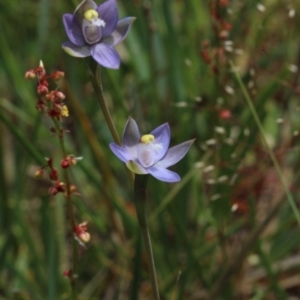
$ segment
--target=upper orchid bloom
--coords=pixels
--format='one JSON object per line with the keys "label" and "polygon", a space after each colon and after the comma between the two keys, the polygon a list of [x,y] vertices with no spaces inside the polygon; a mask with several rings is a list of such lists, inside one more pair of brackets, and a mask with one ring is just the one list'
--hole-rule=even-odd
{"label": "upper orchid bloom", "polygon": [[63,15],[63,22],[69,41],[67,41],[62,44],[62,48],[69,54],[76,57],[83,57],[92,56],[97,63],[105,67],[113,69],[118,69],[120,65],[120,57],[113,47],[123,41],[128,33],[135,18],[133,17],[129,17],[119,20],[118,19],[118,12],[116,2],[115,0],[109,0],[98,6],[93,0],[84,0],[76,9],[73,15],[69,13]]}
{"label": "upper orchid bloom", "polygon": [[109,144],[110,148],[117,157],[124,162],[131,171],[138,174],[150,174],[161,181],[170,182],[176,182],[181,180],[180,176],[176,173],[169,170],[167,168],[173,165],[183,158],[194,141],[194,140],[187,141],[171,148],[169,148],[170,138],[170,126],[166,123],[158,127],[149,134],[141,136],[136,122],[130,117],[125,127],[122,140],[122,147],[114,143]]}

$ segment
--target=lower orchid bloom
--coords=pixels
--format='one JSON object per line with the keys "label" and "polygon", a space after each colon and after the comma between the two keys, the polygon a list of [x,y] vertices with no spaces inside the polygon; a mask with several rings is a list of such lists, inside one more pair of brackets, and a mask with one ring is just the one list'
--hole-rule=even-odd
{"label": "lower orchid bloom", "polygon": [[195,140],[190,140],[173,147],[169,148],[170,140],[170,128],[167,122],[155,129],[149,134],[141,136],[136,121],[129,117],[123,133],[122,143],[121,147],[115,143],[109,144],[110,148],[117,157],[126,164],[127,167],[133,172],[137,174],[150,174],[161,181],[170,182],[177,182],[181,180],[180,176],[176,173],[167,169],[169,167],[175,164],[183,158],[194,141]]}
{"label": "lower orchid bloom", "polygon": [[113,47],[122,42],[127,35],[135,18],[133,17],[129,17],[119,20],[118,19],[118,12],[116,2],[115,0],[109,0],[98,6],[93,0],[84,0],[76,9],[74,14],[67,13],[63,15],[63,22],[69,41],[67,41],[62,44],[62,48],[69,54],[76,57],[83,57],[92,56],[97,63],[107,68],[118,69],[120,64],[120,57]]}

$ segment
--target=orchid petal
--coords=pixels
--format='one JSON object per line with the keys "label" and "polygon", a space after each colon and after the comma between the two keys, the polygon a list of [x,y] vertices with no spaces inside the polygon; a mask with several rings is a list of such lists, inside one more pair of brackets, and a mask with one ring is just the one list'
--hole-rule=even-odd
{"label": "orchid petal", "polygon": [[141,174],[148,174],[148,171],[144,168],[138,163],[132,160],[128,162],[127,161],[126,165],[130,171],[134,172],[132,173]]}
{"label": "orchid petal", "polygon": [[81,28],[77,20],[73,16],[72,14],[64,14],[63,17],[63,21],[64,27],[70,41],[77,46],[84,46],[86,43],[84,38],[82,32]]}
{"label": "orchid petal", "polygon": [[129,17],[119,20],[116,28],[111,34],[111,35],[104,38],[102,39],[103,43],[105,43],[109,45],[114,46],[120,43],[124,40],[128,33],[131,27],[133,22],[136,18],[134,17]]}
{"label": "orchid petal", "polygon": [[117,52],[110,46],[102,43],[98,43],[90,47],[91,53],[92,56],[97,63],[105,67],[113,69],[118,69],[120,65],[120,58]]}
{"label": "orchid petal", "polygon": [[119,159],[125,163],[134,159],[126,149],[120,146],[115,143],[110,143],[109,146],[112,151]]}
{"label": "orchid petal", "polygon": [[137,124],[133,119],[129,117],[123,133],[122,141],[123,145],[131,154],[134,158],[137,158],[137,146],[139,142],[141,136]]}
{"label": "orchid petal", "polygon": [[156,166],[153,166],[147,169],[147,171],[154,177],[162,181],[167,182],[177,182],[181,180],[180,176],[176,173],[167,169]]}
{"label": "orchid petal", "polygon": [[63,50],[67,52],[70,55],[76,57],[86,57],[91,55],[90,50],[88,46],[77,46],[70,42],[71,41],[67,41],[62,44],[62,46]]}
{"label": "orchid petal", "polygon": [[156,149],[156,154],[155,152],[156,160],[154,161],[159,161],[166,153],[169,147],[170,139],[170,128],[168,124],[169,123],[166,123],[162,125],[153,130],[151,133],[155,138],[154,146]]}
{"label": "orchid petal", "polygon": [[168,167],[173,165],[175,164],[183,158],[186,154],[190,147],[194,141],[195,140],[190,140],[175,146],[169,149],[166,154],[164,158],[158,162],[155,166],[158,167],[168,168]]}
{"label": "orchid petal", "polygon": [[99,13],[99,18],[105,22],[105,26],[102,30],[103,39],[104,38],[108,36],[116,29],[118,22],[118,14],[117,5],[115,0],[108,0],[100,5],[97,9],[98,15]]}

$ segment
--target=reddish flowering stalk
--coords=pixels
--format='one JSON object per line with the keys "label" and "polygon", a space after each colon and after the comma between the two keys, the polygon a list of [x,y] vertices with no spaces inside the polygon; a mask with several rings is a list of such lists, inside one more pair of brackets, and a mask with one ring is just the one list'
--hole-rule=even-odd
{"label": "reddish flowering stalk", "polygon": [[68,271],[68,276],[72,285],[73,293],[73,299],[77,299],[76,285],[78,258],[78,242],[85,243],[91,238],[87,230],[87,223],[76,224],[74,210],[71,197],[76,190],[75,186],[71,184],[70,179],[69,168],[71,165],[75,165],[78,159],[73,155],[68,155],[66,151],[64,139],[64,133],[66,132],[61,125],[61,120],[69,115],[68,107],[64,103],[65,95],[56,89],[51,90],[48,79],[58,80],[64,76],[64,73],[60,71],[56,71],[49,75],[47,75],[42,62],[38,68],[27,71],[25,75],[25,79],[37,79],[37,92],[39,96],[36,106],[38,112],[48,115],[52,120],[55,126],[49,130],[52,132],[58,137],[62,153],[61,167],[62,167],[64,175],[64,180],[61,181],[58,170],[54,167],[52,158],[46,158],[47,164],[36,171],[36,177],[42,177],[44,174],[44,170],[47,169],[49,178],[52,182],[52,185],[49,189],[49,194],[53,196],[57,195],[59,193],[63,193],[66,200],[70,223],[70,227],[74,236],[73,247],[73,257],[72,270]]}
{"label": "reddish flowering stalk", "polygon": [[[231,45],[231,41],[228,41],[232,27],[232,24],[226,19],[228,15],[224,13],[226,8],[229,4],[229,0],[214,0],[210,2],[210,14],[212,22],[212,28],[214,33],[215,39],[214,46],[207,40],[202,41],[202,48],[200,51],[200,55],[203,60],[211,69],[217,78],[222,71],[221,67],[228,63],[228,52],[231,52],[233,49]],[[230,44],[226,46],[226,42]]]}

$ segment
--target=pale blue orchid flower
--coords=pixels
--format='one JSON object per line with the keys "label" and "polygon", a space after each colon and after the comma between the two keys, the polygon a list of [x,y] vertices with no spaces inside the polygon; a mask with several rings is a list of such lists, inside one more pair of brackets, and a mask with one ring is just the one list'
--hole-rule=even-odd
{"label": "pale blue orchid flower", "polygon": [[114,47],[116,45],[122,42],[127,35],[135,18],[133,17],[129,17],[119,20],[118,19],[118,14],[117,5],[115,0],[109,0],[98,6],[93,0],[84,0],[76,9],[73,15],[69,13],[63,15],[63,22],[69,41],[67,41],[62,44],[62,48],[69,54],[76,57],[85,57],[92,56],[97,63],[105,67],[113,69],[118,69],[120,65],[120,58]]}
{"label": "pale blue orchid flower", "polygon": [[117,157],[126,164],[127,167],[133,172],[137,174],[150,174],[154,177],[162,181],[169,182],[177,182],[181,180],[180,176],[176,173],[167,169],[169,167],[175,164],[184,157],[192,144],[195,140],[190,140],[173,147],[169,148],[170,140],[170,128],[167,122],[155,129],[149,134],[141,136],[139,129],[135,121],[131,118],[129,118],[123,132],[122,145],[120,146],[115,143],[109,144],[110,148]]}

